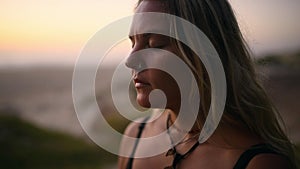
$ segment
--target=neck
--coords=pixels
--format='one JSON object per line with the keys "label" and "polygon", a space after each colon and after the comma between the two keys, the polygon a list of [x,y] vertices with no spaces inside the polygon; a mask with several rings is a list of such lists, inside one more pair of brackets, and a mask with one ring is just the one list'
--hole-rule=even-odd
{"label": "neck", "polygon": [[[222,123],[221,122],[215,131],[212,135],[206,142],[214,146],[219,147],[231,149],[246,149],[251,146],[260,143],[262,143],[262,140],[256,135],[252,133],[246,128],[242,125],[237,125],[239,124],[234,125],[230,125]],[[231,138],[234,137],[234,139]]]}
{"label": "neck", "polygon": [[[249,147],[255,144],[261,143],[263,142],[258,136],[254,134],[248,129],[243,125],[239,123],[232,123],[220,122],[219,126],[217,128],[212,135],[212,136],[205,142],[214,146],[232,149],[244,149]],[[186,140],[191,138],[196,141],[198,140],[199,134],[201,131],[201,127],[199,130],[199,126],[195,123],[194,127],[189,131],[180,131],[181,127],[179,126],[175,126],[180,132],[184,132],[187,133],[185,138],[182,140]],[[168,116],[170,116],[171,125],[173,124],[177,117],[177,113],[171,110],[166,110],[164,113],[164,120],[167,120]],[[234,139],[231,138],[234,136]],[[194,136],[197,135],[197,137]]]}

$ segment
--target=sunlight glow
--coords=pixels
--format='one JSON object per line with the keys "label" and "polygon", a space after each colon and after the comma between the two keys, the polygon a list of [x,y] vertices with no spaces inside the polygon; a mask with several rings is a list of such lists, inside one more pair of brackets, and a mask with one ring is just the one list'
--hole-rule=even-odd
{"label": "sunlight glow", "polygon": [[[132,14],[135,4],[137,0],[78,0],[74,1],[68,0],[42,0],[38,1],[32,0],[23,1],[17,0],[1,0],[0,5],[0,60],[8,59],[12,61],[14,57],[20,59],[51,57],[58,58],[70,58],[74,62],[80,51],[89,38],[102,27],[118,19]],[[229,0],[233,7],[238,18],[242,31],[250,45],[256,53],[266,53],[272,51],[296,48],[300,48],[300,23],[298,19],[300,15],[300,1],[294,0]]]}

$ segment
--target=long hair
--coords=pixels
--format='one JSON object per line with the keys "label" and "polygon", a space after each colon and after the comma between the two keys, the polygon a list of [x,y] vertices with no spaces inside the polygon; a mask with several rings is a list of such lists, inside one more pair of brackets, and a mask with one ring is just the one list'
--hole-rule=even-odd
{"label": "long hair", "polygon": [[[225,124],[231,122],[239,122],[251,132],[261,138],[265,142],[271,145],[279,153],[285,155],[290,161],[293,168],[296,164],[293,146],[286,135],[283,129],[284,124],[279,113],[266,94],[263,88],[260,84],[254,69],[253,61],[251,59],[251,55],[240,30],[233,11],[227,0],[160,0],[166,3],[169,13],[185,19],[198,27],[210,40],[216,49],[222,62],[225,73],[227,85],[227,95],[225,108],[221,123]],[[186,62],[196,76],[198,82],[201,99],[199,114],[199,121],[203,121],[206,117],[210,104],[210,89],[209,78],[203,65],[199,59],[187,46],[176,40],[174,40],[177,47],[181,54],[182,59]],[[144,0],[139,0],[138,3],[139,4]]]}

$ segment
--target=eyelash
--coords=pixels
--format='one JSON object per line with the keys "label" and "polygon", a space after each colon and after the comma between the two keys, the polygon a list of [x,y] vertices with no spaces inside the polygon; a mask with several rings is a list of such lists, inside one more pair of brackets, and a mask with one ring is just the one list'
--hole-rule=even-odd
{"label": "eyelash", "polygon": [[[164,48],[165,45],[164,44],[162,45],[155,45],[151,47],[149,40],[145,46],[145,48],[156,48],[160,49]],[[135,44],[136,43],[132,40],[131,39],[132,43],[131,48],[134,48]]]}

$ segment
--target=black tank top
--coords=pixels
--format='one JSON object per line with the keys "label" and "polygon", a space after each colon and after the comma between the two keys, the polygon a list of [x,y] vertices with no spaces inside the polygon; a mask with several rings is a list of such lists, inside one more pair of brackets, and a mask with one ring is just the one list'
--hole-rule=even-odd
{"label": "black tank top", "polygon": [[[251,146],[249,149],[248,149],[242,153],[242,154],[237,161],[233,169],[245,169],[253,157],[254,157],[259,154],[278,154],[277,152],[273,150],[273,149],[270,145],[266,144],[259,144]],[[139,139],[141,136],[144,128],[146,124],[146,121],[150,118],[148,117],[146,118],[145,118],[141,124],[140,123],[139,130],[137,135],[137,139],[133,148],[133,150],[131,154],[131,156],[128,161],[126,169],[132,169],[134,158],[133,159],[139,140]]]}
{"label": "black tank top", "polygon": [[137,139],[133,148],[133,150],[130,157],[128,162],[127,165],[126,169],[132,169],[132,166],[134,158],[133,158],[135,154],[138,143],[141,136],[144,128],[148,119],[151,117],[149,116],[145,118],[141,124],[140,124],[138,133],[136,139],[137,137]]}

